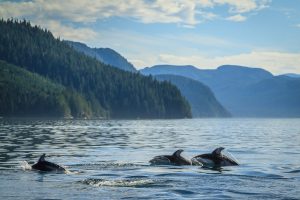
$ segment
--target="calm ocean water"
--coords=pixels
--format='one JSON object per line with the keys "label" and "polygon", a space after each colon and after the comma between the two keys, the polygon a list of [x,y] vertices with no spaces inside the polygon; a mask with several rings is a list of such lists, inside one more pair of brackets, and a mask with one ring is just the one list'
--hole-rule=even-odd
{"label": "calm ocean water", "polygon": [[[72,121],[56,120],[0,120],[0,199],[182,199],[186,198],[197,199],[300,199],[300,119],[232,119],[149,120],[76,120]],[[206,169],[196,166],[150,166],[148,162],[154,156],[164,154],[170,154],[179,148],[184,149],[183,156],[190,158],[201,153],[211,152],[215,148],[223,145],[242,165],[235,167],[225,167],[218,171]],[[71,174],[43,173],[24,169],[25,161],[32,165],[43,152],[47,154],[47,160],[66,166]]]}

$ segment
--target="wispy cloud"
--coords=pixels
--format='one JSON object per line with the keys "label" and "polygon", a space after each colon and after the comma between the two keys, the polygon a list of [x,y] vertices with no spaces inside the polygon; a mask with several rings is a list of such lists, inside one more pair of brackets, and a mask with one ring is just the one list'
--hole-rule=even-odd
{"label": "wispy cloud", "polygon": [[188,56],[182,56],[166,54],[161,54],[158,59],[160,63],[185,65],[189,64],[203,68],[215,68],[218,66],[226,64],[233,64],[245,66],[260,67],[264,68],[270,71],[275,74],[279,74],[291,72],[300,73],[300,53],[296,53],[274,52],[270,51],[266,52],[253,51],[253,52],[234,55],[228,56],[212,57],[208,57],[196,55]]}
{"label": "wispy cloud", "polygon": [[98,33],[93,30],[89,28],[81,28],[79,27],[75,28],[71,26],[61,24],[60,22],[51,20],[52,21],[48,21],[41,23],[40,23],[37,21],[33,20],[33,24],[34,24],[38,25],[43,24],[42,26],[46,27],[50,30],[51,30],[55,37],[59,37],[68,40],[73,40],[81,42],[86,42],[95,40],[99,35]]}
{"label": "wispy cloud", "polygon": [[228,41],[222,38],[197,33],[193,33],[153,34],[146,35],[135,31],[130,31],[111,29],[109,30],[102,30],[99,32],[99,36],[96,42],[89,43],[90,46],[95,47],[109,47],[114,49],[119,52],[127,58],[138,68],[153,65],[159,62],[158,55],[171,53],[182,56],[189,55],[197,55],[205,53],[205,55],[216,53],[221,54],[224,50],[241,48],[241,44],[237,45],[236,43]]}
{"label": "wispy cloud", "polygon": [[144,23],[172,23],[195,24],[197,23],[194,13],[196,5],[194,1],[190,1],[178,0],[180,1],[166,0],[147,1],[139,0],[101,0],[103,1],[95,0],[50,0],[52,1],[44,0],[31,0],[33,1],[15,2],[2,2],[0,5],[0,12],[3,18],[16,17],[27,17],[31,18],[33,17],[41,19],[47,19],[66,20],[72,22],[87,23],[91,23],[101,19],[112,17],[126,17],[134,19]]}
{"label": "wispy cloud", "polygon": [[254,0],[214,0],[212,1],[216,4],[223,5],[229,5],[229,11],[233,13],[244,13],[256,10],[260,10],[267,7],[271,2],[271,0],[258,0],[260,1]]}
{"label": "wispy cloud", "polygon": [[236,14],[238,15],[235,15],[225,18],[230,21],[241,22],[246,20],[247,18],[244,16],[240,14]]}

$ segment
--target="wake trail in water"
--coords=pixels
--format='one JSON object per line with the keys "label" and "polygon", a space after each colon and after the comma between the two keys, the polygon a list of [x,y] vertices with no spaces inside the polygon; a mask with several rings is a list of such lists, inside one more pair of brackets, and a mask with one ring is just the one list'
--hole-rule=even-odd
{"label": "wake trail in water", "polygon": [[111,180],[99,179],[89,178],[91,179],[86,179],[82,181],[78,181],[81,183],[92,186],[96,187],[100,187],[104,186],[109,187],[148,187],[156,183],[157,182],[151,179],[119,179]]}
{"label": "wake trail in water", "polygon": [[21,161],[20,164],[21,169],[25,171],[28,170],[32,170],[31,164],[30,166],[27,161]]}
{"label": "wake trail in water", "polygon": [[146,165],[141,165],[132,163],[122,162],[103,162],[99,163],[94,163],[78,164],[74,164],[69,166],[76,167],[82,169],[119,169],[134,168],[138,168],[148,166]]}

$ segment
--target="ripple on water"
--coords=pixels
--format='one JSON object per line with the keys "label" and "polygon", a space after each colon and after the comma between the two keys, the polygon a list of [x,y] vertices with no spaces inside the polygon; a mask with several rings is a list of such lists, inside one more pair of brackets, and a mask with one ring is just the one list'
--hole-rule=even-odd
{"label": "ripple on water", "polygon": [[300,169],[298,170],[292,170],[285,173],[300,173]]}
{"label": "ripple on water", "polygon": [[243,174],[236,174],[236,176],[242,176],[249,177],[269,179],[287,179],[287,178],[283,176],[278,174],[268,173],[260,171],[244,171]]}
{"label": "ripple on water", "polygon": [[171,191],[181,195],[190,195],[197,194],[195,192],[187,190],[180,189],[176,189]]}

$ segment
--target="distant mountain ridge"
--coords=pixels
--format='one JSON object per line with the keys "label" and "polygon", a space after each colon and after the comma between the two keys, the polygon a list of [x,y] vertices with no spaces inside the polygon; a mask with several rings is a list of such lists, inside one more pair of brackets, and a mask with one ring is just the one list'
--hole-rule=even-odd
{"label": "distant mountain ridge", "polygon": [[300,74],[290,73],[286,73],[288,74],[284,74],[282,75],[290,77],[295,78],[300,78]]}
{"label": "distant mountain ridge", "polygon": [[277,117],[300,117],[300,78],[293,78],[280,75],[282,76],[275,76],[261,81],[255,84],[249,86],[245,88],[237,100],[238,101],[242,102],[240,109],[246,115],[252,117],[268,117],[272,116]]}
{"label": "distant mountain ridge", "polygon": [[70,41],[63,41],[65,42],[76,50],[96,59],[103,63],[126,71],[135,72],[137,71],[133,65],[129,62],[124,57],[114,50],[109,48],[91,48],[86,45],[86,44],[78,42]]}
{"label": "distant mountain ridge", "polygon": [[[278,76],[274,76],[269,72],[263,69],[231,65],[225,65],[221,66],[216,69],[201,69],[188,65],[183,66],[169,65],[157,65],[152,67],[148,67],[141,70],[141,73],[147,75],[151,74],[154,75],[164,74],[181,75],[202,82],[212,89],[216,97],[220,102],[233,116],[244,117],[289,117],[300,116],[300,111],[297,110],[300,104],[297,94],[298,90],[297,87],[285,87],[285,85],[298,85],[297,79],[293,78]],[[285,105],[290,103],[289,98],[299,102],[292,104],[296,110],[292,111],[292,108]],[[283,98],[279,101],[279,97],[281,93],[285,93],[285,98]],[[273,110],[269,112],[262,110]],[[272,103],[276,100],[276,103]]]}
{"label": "distant mountain ridge", "polygon": [[240,66],[230,65],[225,65],[221,66],[216,69],[200,69],[190,65],[182,65],[184,66],[176,65],[156,65],[152,67],[147,67],[139,71],[143,74],[148,75],[172,74],[175,75],[179,75],[194,79],[204,83],[210,87],[214,90],[222,89],[232,85],[248,85],[273,76],[270,72],[259,68],[252,68]]}
{"label": "distant mountain ridge", "polygon": [[169,81],[176,86],[177,86],[183,96],[187,99],[191,106],[192,114],[194,118],[203,117],[231,117],[230,113],[219,103],[210,89],[205,85],[195,80],[187,78],[182,76],[174,75],[155,75],[154,77],[158,80],[165,81]]}

